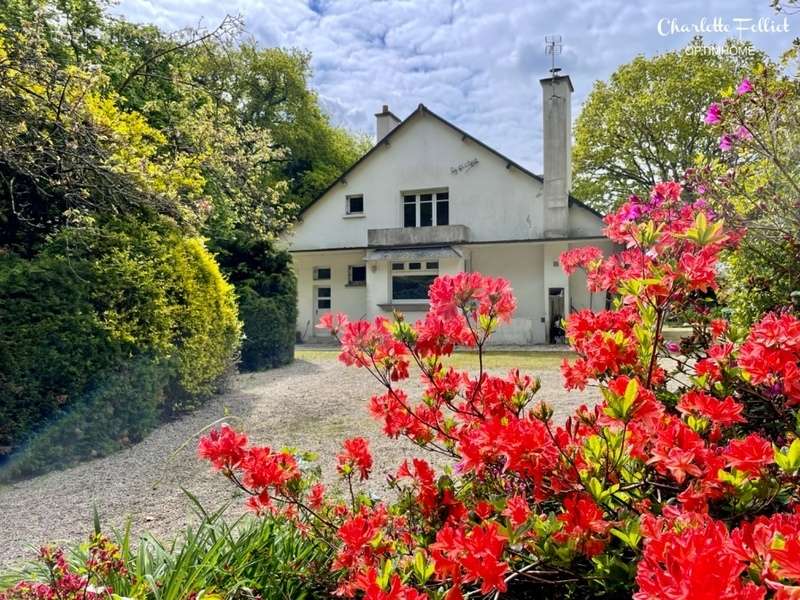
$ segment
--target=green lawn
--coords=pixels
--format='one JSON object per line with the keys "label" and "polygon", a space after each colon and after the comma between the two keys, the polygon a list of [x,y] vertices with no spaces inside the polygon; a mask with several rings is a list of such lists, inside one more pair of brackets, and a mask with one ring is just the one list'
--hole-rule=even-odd
{"label": "green lawn", "polygon": [[[489,351],[484,354],[484,364],[487,369],[505,369],[518,368],[526,370],[549,369],[558,369],[564,358],[572,359],[576,356],[570,352],[546,351]],[[334,348],[326,349],[317,348],[309,349],[298,346],[295,350],[295,358],[312,362],[335,360],[338,354],[338,349]],[[477,354],[472,351],[458,351],[446,361],[454,367],[459,369],[477,367]]]}

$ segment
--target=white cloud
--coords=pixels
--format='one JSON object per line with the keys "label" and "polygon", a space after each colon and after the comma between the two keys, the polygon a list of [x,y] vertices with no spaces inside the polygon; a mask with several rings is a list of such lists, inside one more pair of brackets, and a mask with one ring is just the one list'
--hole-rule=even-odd
{"label": "white cloud", "polygon": [[[170,30],[200,23],[211,26],[228,14],[242,14],[249,33],[264,45],[304,48],[312,52],[313,84],[324,106],[337,124],[372,134],[374,113],[386,102],[402,118],[421,102],[500,151],[539,172],[541,166],[541,90],[537,79],[546,76],[550,58],[544,55],[544,35],[558,33],[563,36],[564,48],[558,62],[571,77],[576,89],[573,105],[574,116],[595,80],[607,78],[617,66],[640,54],[650,55],[686,45],[692,34],[659,36],[656,29],[659,18],[675,18],[690,25],[702,18],[771,17],[768,0],[679,0],[668,4],[658,0],[539,0],[526,2],[512,0],[208,0],[121,0],[115,11],[134,21],[151,22]],[[790,17],[790,33],[750,34],[746,37],[774,55],[789,47],[800,25],[800,17]],[[707,40],[720,42],[725,35],[709,35]]]}

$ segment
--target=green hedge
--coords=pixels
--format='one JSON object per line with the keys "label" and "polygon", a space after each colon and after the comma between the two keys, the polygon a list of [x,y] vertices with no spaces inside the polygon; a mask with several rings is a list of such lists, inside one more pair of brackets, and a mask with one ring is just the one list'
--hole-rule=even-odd
{"label": "green hedge", "polygon": [[[20,473],[68,463],[77,458],[100,455],[140,439],[164,414],[193,407],[216,388],[237,359],[241,336],[233,288],[222,276],[214,260],[198,238],[186,238],[170,223],[119,220],[96,227],[64,231],[53,238],[36,258],[27,259],[11,255],[0,256],[0,394],[0,445],[5,453],[23,448],[8,462]],[[81,421],[86,423],[72,445],[62,449]]]}
{"label": "green hedge", "polygon": [[240,237],[235,239],[217,243],[215,250],[221,266],[236,287],[239,300],[239,312],[244,328],[244,338],[240,368],[246,371],[254,371],[272,368],[290,363],[294,356],[295,332],[297,316],[297,287],[289,253],[275,249],[268,242]]}
{"label": "green hedge", "polygon": [[165,399],[165,390],[172,371],[168,364],[142,358],[127,365],[120,365],[114,372],[102,374],[81,399],[70,406],[51,415],[46,425],[36,431],[27,444],[15,453],[0,471],[0,480],[12,480],[72,465],[82,460],[104,456],[142,440],[160,421]]}

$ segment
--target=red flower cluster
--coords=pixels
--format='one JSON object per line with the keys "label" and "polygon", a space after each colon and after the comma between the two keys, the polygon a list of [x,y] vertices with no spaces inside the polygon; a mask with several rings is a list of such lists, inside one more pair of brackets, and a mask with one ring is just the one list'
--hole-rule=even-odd
{"label": "red flower cluster", "polygon": [[[800,593],[800,518],[797,514],[780,514],[769,517],[758,517],[729,532],[722,522],[713,520],[705,514],[681,513],[670,513],[667,517],[644,520],[643,531],[648,541],[638,570],[637,581],[640,591],[633,596],[637,600],[681,600],[698,599],[762,600],[772,591],[776,600],[796,599]],[[758,584],[747,574],[756,573]]]}
{"label": "red flower cluster", "polygon": [[200,457],[209,461],[216,470],[221,470],[226,476],[251,494],[248,504],[256,513],[266,509],[273,510],[272,500],[275,496],[290,493],[291,485],[299,482],[301,475],[296,459],[290,452],[274,452],[268,447],[248,446],[248,440],[246,436],[236,432],[227,425],[222,425],[219,430],[215,429],[200,439],[198,450]]}
{"label": "red flower cluster", "polygon": [[749,374],[753,383],[774,386],[774,392],[783,395],[788,406],[800,405],[800,319],[787,313],[782,315],[770,314],[753,327],[738,356],[738,365]]}
{"label": "red flower cluster", "polygon": [[343,442],[344,451],[337,456],[338,465],[337,470],[348,477],[357,470],[362,481],[368,479],[373,463],[372,458],[370,454],[367,440],[358,436],[357,438],[348,439]]}

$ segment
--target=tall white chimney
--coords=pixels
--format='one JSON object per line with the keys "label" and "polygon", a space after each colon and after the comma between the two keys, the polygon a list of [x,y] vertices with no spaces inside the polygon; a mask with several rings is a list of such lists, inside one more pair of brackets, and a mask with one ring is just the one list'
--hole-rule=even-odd
{"label": "tall white chimney", "polygon": [[549,238],[568,237],[568,201],[571,184],[571,95],[574,90],[569,76],[561,76],[554,72],[553,77],[541,79],[543,95],[543,121],[544,237]]}
{"label": "tall white chimney", "polygon": [[375,114],[376,120],[376,144],[378,143],[396,127],[400,124],[401,120],[390,111],[388,105],[384,104],[381,112]]}

